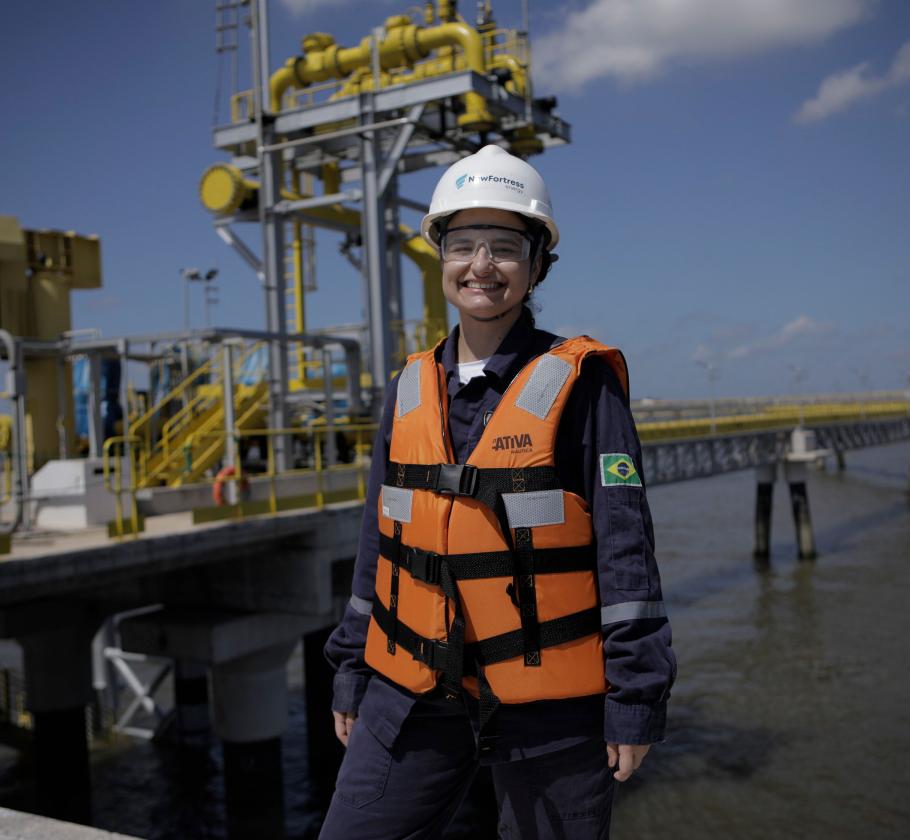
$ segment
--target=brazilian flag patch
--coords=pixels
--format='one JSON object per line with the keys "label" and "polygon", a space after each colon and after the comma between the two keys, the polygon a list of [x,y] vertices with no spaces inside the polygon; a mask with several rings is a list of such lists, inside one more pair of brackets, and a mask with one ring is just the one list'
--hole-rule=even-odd
{"label": "brazilian flag patch", "polygon": [[620,453],[612,453],[600,455],[601,476],[602,486],[624,486],[641,487],[642,485],[640,477],[629,455]]}

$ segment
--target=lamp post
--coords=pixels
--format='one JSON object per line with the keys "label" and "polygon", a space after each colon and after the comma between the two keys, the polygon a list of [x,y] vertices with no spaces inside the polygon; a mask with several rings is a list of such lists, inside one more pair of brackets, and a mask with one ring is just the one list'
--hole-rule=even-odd
{"label": "lamp post", "polygon": [[[204,288],[208,290],[208,284],[215,279],[218,273],[218,268],[210,268],[204,274],[197,268],[183,268],[179,271],[184,281],[183,292],[183,331],[188,334],[190,330],[190,295],[189,290],[191,282],[200,282],[205,284]],[[189,374],[188,343],[189,336],[185,335],[181,344],[181,360],[182,374],[185,379]],[[207,293],[205,297],[206,311],[206,325],[208,325],[208,311],[209,299]]]}
{"label": "lamp post", "polygon": [[802,428],[804,424],[804,409],[802,389],[801,384],[807,379],[807,372],[805,368],[794,364],[787,365],[793,374],[796,395],[798,400],[799,420],[799,427]]}
{"label": "lamp post", "polygon": [[714,384],[720,376],[720,371],[716,364],[702,360],[696,360],[696,364],[704,368],[706,372],[709,384],[709,402],[711,426],[711,435],[716,434],[716,415],[715,388]]}

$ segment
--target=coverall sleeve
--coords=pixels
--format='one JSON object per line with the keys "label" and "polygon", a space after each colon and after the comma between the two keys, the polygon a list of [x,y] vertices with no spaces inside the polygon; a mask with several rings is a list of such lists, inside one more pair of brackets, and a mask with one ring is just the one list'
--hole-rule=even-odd
{"label": "coverall sleeve", "polygon": [[[611,367],[599,356],[586,361],[577,386],[575,448],[582,441],[582,492],[591,507],[597,554],[606,679],[610,687],[605,699],[605,741],[622,744],[650,744],[664,739],[666,705],[676,673],[676,661],[671,646],[671,632],[664,607],[658,569],[655,561],[653,525],[645,491],[641,450],[628,399]],[[631,473],[622,463],[625,458],[631,460],[635,473]]]}
{"label": "coverall sleeve", "polygon": [[376,568],[379,551],[378,512],[378,499],[387,468],[397,387],[397,376],[387,390],[383,413],[373,446],[372,458],[352,585],[352,595],[342,618],[325,645],[324,653],[329,663],[335,670],[332,707],[334,711],[356,713],[374,672],[364,661],[366,639],[375,587]]}

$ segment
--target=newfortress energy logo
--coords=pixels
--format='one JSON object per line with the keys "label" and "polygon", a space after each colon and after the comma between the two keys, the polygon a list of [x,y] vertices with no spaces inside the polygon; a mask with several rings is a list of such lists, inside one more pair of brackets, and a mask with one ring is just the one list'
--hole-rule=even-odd
{"label": "newfortress energy logo", "polygon": [[525,183],[505,177],[493,174],[489,174],[479,175],[466,173],[456,178],[455,183],[456,189],[460,190],[466,185],[481,185],[489,183],[501,185],[508,189],[517,193],[523,193],[525,190]]}

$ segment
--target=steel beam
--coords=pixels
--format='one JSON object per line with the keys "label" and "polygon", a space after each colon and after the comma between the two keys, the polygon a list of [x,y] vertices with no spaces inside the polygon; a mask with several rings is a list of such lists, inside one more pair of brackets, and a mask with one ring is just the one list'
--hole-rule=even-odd
{"label": "steel beam", "polygon": [[[378,188],[379,146],[376,132],[369,132],[361,136],[361,160],[363,195],[362,229],[364,278],[368,291],[368,307],[370,330],[371,369],[373,380],[373,404],[375,413],[382,404],[382,395],[392,369],[391,352],[391,332],[386,304],[389,294],[388,264],[385,253],[386,238],[383,201]],[[369,100],[371,95],[364,95],[362,105],[362,119],[365,125],[373,119]]]}
{"label": "steel beam", "polygon": [[311,208],[315,208],[347,201],[358,201],[362,196],[361,190],[354,189],[333,194],[316,196],[309,198],[297,200],[283,200],[276,203],[272,208],[273,213],[279,215],[287,215],[301,212]]}
{"label": "steel beam", "polygon": [[[268,331],[276,336],[269,344],[268,386],[270,426],[274,428],[287,428],[286,399],[288,375],[288,364],[286,348],[286,310],[283,220],[269,210],[280,200],[282,162],[280,151],[264,151],[277,137],[273,121],[265,119],[269,63],[267,0],[258,0],[250,6],[253,16],[252,38],[254,81],[254,94],[260,179],[259,213],[263,242],[264,285]],[[289,467],[288,441],[279,435],[274,442],[275,467],[279,472]]]}
{"label": "steel beam", "polygon": [[215,226],[215,230],[218,236],[238,254],[256,274],[260,282],[264,282],[265,278],[263,266],[262,262],[244,242],[239,237],[232,229],[229,224],[216,222]]}
{"label": "steel beam", "polygon": [[426,103],[420,102],[411,107],[408,113],[406,122],[400,128],[391,147],[388,152],[378,177],[378,191],[380,195],[384,195],[391,179],[396,171],[398,163],[410,140],[413,135],[416,125],[423,113]]}

